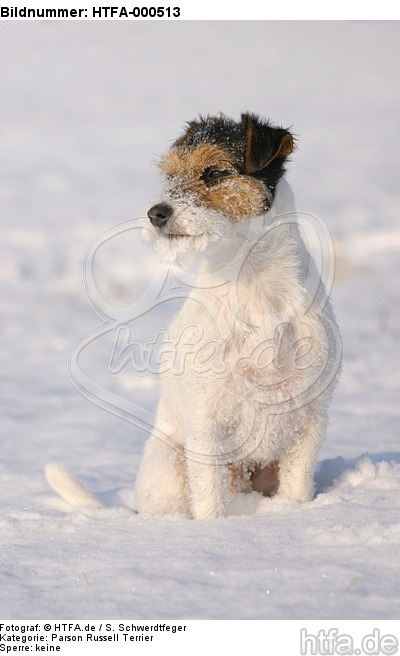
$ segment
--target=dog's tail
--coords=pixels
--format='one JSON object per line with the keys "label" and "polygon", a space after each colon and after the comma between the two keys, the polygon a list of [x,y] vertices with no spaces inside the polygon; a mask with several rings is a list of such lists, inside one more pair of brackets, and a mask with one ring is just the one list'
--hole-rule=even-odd
{"label": "dog's tail", "polygon": [[99,499],[83,486],[83,484],[77,479],[62,465],[54,463],[48,463],[45,468],[45,476],[48,483],[53,490],[63,499],[70,504],[76,506],[81,506],[104,507],[104,505]]}

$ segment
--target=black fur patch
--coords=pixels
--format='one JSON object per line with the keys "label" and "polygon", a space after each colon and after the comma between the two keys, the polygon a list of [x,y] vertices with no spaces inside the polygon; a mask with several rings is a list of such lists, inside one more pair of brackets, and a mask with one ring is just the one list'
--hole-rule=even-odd
{"label": "black fur patch", "polygon": [[235,161],[238,172],[244,175],[249,175],[263,182],[273,199],[276,185],[285,171],[284,164],[288,156],[293,151],[293,138],[289,130],[272,124],[254,114],[248,113],[242,113],[240,122],[236,122],[232,119],[222,114],[215,116],[200,117],[187,123],[186,129],[183,135],[174,142],[172,148],[184,148],[191,149],[207,143],[211,143],[225,149]]}

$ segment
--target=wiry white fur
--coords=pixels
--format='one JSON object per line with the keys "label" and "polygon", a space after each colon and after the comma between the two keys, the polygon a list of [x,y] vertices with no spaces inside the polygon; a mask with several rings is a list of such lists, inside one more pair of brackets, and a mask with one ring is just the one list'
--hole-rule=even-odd
{"label": "wiry white fur", "polygon": [[[191,263],[197,254],[205,252],[210,245],[218,241],[227,232],[228,224],[227,218],[215,211],[209,209],[206,214],[203,207],[193,206],[189,198],[184,201],[177,201],[173,203],[174,209],[174,217],[161,239],[159,229],[151,225],[147,219],[144,225],[143,238],[147,241],[157,242],[158,255],[163,263],[171,265],[185,266]],[[173,235],[183,235],[178,237]]]}
{"label": "wiry white fur", "polygon": [[[172,240],[158,229],[153,232],[164,252],[180,265],[183,254],[203,252],[197,285],[171,326],[171,334],[178,335],[190,325],[200,325],[203,330],[202,346],[222,344],[226,375],[215,375],[212,369],[199,374],[188,365],[184,376],[174,376],[171,359],[171,375],[163,381],[157,422],[146,446],[135,487],[135,506],[138,511],[154,514],[181,513],[198,519],[223,516],[232,493],[230,467],[234,464],[243,472],[243,486],[249,485],[248,469],[278,461],[280,472],[278,493],[296,501],[309,501],[313,495],[313,479],[318,449],[326,427],[327,408],[337,372],[323,366],[331,360],[329,328],[335,328],[331,310],[314,263],[309,257],[297,228],[293,193],[283,178],[277,188],[274,204],[267,216],[270,225],[264,227],[262,218],[232,223],[226,218],[205,208],[193,208],[188,204],[170,201],[179,227],[172,225],[170,229],[192,236]],[[290,365],[293,352],[302,341],[312,344],[311,357],[301,356],[294,367]],[[268,353],[275,341],[280,343],[280,352],[276,362],[268,363]],[[264,359],[256,365],[260,352]],[[165,422],[171,427],[166,433]]]}
{"label": "wiry white fur", "polygon": [[56,463],[47,463],[45,470],[46,479],[52,489],[71,505],[80,506],[87,506],[102,507],[103,505],[101,501],[84,487],[81,482],[77,479],[65,468],[61,465]]}
{"label": "wiry white fur", "polygon": [[[338,362],[332,362],[332,341],[340,339],[319,274],[302,241],[297,225],[293,194],[283,178],[277,188],[274,204],[266,216],[233,224],[223,215],[181,200],[168,201],[174,208],[174,221],[169,229],[188,236],[172,239],[157,229],[147,228],[146,233],[155,240],[163,259],[181,265],[200,253],[202,258],[196,286],[170,328],[170,335],[190,334],[190,326],[202,327],[198,349],[219,346],[218,366],[222,364],[222,374],[211,358],[211,366],[199,372],[189,362],[184,375],[175,375],[171,357],[170,376],[164,377],[154,430],[146,445],[135,487],[135,506],[137,511],[157,515],[179,513],[198,519],[224,516],[232,495],[231,466],[238,467],[243,476],[241,491],[249,491],[249,470],[279,461],[279,494],[295,501],[310,501],[313,495],[313,478],[319,446],[326,427],[328,405],[338,372]],[[101,506],[101,502],[60,465],[47,465],[46,478],[56,492],[71,504]],[[304,367],[290,367],[291,350],[303,340],[312,343],[311,357],[303,356]],[[270,363],[262,358],[278,339],[280,348],[276,361]],[[199,332],[193,329],[193,339],[197,340]]]}

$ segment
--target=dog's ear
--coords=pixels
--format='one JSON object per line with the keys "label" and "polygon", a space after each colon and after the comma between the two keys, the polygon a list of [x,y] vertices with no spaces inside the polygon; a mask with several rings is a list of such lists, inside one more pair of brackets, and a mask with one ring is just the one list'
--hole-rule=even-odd
{"label": "dog's ear", "polygon": [[294,147],[292,135],[288,131],[281,128],[274,127],[267,123],[262,122],[256,115],[247,114],[242,114],[241,119],[245,129],[246,139],[245,164],[248,173],[252,174],[260,171],[268,166],[271,162],[277,158],[283,159],[292,153]]}

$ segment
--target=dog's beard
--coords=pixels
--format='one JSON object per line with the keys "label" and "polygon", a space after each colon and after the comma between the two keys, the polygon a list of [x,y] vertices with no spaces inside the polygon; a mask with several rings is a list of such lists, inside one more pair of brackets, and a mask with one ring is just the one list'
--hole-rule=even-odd
{"label": "dog's beard", "polygon": [[215,211],[182,203],[177,202],[173,203],[173,216],[162,229],[147,223],[142,232],[143,239],[155,243],[160,261],[164,264],[185,267],[191,264],[199,254],[209,250],[211,244],[218,242],[228,232],[230,222],[225,216]]}

